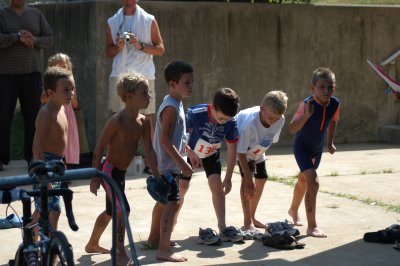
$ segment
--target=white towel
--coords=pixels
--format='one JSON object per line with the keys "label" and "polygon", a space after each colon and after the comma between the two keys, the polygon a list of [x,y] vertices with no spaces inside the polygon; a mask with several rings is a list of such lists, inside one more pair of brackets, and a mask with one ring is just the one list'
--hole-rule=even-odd
{"label": "white towel", "polygon": [[[126,44],[123,49],[113,59],[112,71],[109,77],[116,77],[120,74],[127,71],[132,70],[142,74],[148,79],[154,79],[155,67],[152,58],[153,56],[138,49],[128,49]],[[138,35],[140,41],[147,44],[151,44],[151,26],[154,16],[149,14],[138,5],[137,4],[134,16],[135,17],[133,22],[135,25],[133,32],[137,37]],[[110,28],[111,34],[114,44],[116,44],[116,37],[118,33],[122,35],[124,31],[124,15],[123,8],[120,8],[113,16],[108,19],[108,24]]]}
{"label": "white towel", "polygon": [[[124,16],[123,8],[120,8],[114,16],[113,16],[108,19],[108,23],[110,27],[112,39],[113,39],[114,44],[116,44],[116,39],[117,33],[122,34],[122,32],[120,32],[120,28],[123,26]],[[126,64],[127,58],[127,45],[125,45],[123,49],[120,53],[121,53],[121,56],[118,56],[114,59],[113,66],[116,70],[116,72],[121,73],[124,69]]]}

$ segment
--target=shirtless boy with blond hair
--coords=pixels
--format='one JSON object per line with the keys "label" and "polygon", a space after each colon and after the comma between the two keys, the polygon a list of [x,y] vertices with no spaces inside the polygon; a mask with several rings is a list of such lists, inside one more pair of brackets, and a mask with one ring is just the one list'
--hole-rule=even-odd
{"label": "shirtless boy with blond hair", "polygon": [[[126,73],[121,75],[117,85],[118,94],[121,98],[125,105],[124,109],[114,114],[108,121],[101,135],[94,152],[93,166],[108,174],[116,180],[122,190],[125,188],[125,175],[127,169],[135,155],[138,145],[140,139],[143,138],[145,154],[151,169],[155,175],[158,175],[156,155],[152,146],[150,134],[151,129],[149,120],[143,115],[139,113],[139,109],[145,109],[149,104],[150,98],[148,81],[142,75],[135,73]],[[101,183],[106,192],[106,210],[99,215],[95,223],[92,234],[84,250],[89,253],[109,253],[109,250],[100,246],[99,241],[102,234],[111,220],[112,216],[111,196],[112,194],[110,186],[104,181],[100,182],[100,178],[96,177],[91,180],[90,191],[96,195]],[[129,260],[124,248],[125,226],[122,217],[122,211],[119,202],[117,201],[117,256],[117,265],[126,265]],[[105,160],[101,161],[105,147],[109,147]],[[128,214],[130,210],[125,194],[123,195]]]}

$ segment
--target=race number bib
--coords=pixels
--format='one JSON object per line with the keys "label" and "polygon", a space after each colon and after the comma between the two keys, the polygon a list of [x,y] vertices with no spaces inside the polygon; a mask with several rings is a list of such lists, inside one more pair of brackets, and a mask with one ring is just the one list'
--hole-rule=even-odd
{"label": "race number bib", "polygon": [[255,161],[261,157],[269,147],[270,146],[265,147],[258,144],[254,146],[254,147],[247,151],[246,156],[247,154],[247,158],[248,158]]}
{"label": "race number bib", "polygon": [[221,147],[221,143],[211,144],[204,140],[200,138],[199,139],[196,144],[194,151],[199,158],[203,159],[208,157],[216,153],[219,148]]}

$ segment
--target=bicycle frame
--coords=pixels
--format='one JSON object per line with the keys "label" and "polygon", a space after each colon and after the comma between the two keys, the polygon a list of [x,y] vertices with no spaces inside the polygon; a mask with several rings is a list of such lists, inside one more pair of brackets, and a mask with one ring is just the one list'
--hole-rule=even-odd
{"label": "bicycle frame", "polygon": [[[112,217],[113,215],[112,224],[112,250],[111,248],[112,265],[116,266],[116,246],[117,240],[116,236],[117,230],[116,215],[116,198],[117,196],[121,206],[121,208],[129,243],[131,255],[135,265],[139,265],[139,264],[130,226],[125,204],[125,203],[122,197],[122,192],[115,180],[110,177],[106,174],[94,168],[82,168],[84,169],[66,170],[63,176],[56,176],[52,177],[51,182],[64,181],[68,181],[90,179],[94,177],[100,177],[110,184],[112,191]],[[21,186],[35,184],[37,183],[37,176],[21,175],[19,176],[14,176],[4,177],[0,179],[0,190],[7,189],[17,186]],[[46,210],[43,205],[42,208]],[[47,202],[47,200],[41,202]]]}

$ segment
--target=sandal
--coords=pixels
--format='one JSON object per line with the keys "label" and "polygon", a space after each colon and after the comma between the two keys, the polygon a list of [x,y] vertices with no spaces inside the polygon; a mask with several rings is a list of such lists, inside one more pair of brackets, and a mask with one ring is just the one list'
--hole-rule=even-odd
{"label": "sandal", "polygon": [[302,249],[306,246],[304,245],[306,244],[298,242],[295,237],[291,236],[286,232],[283,234],[276,234],[272,235],[268,234],[263,237],[262,240],[264,246],[269,246],[277,249],[288,250],[298,249]]}
{"label": "sandal", "polygon": [[366,242],[370,242],[387,243],[394,244],[400,235],[400,225],[396,224],[394,224],[385,229],[377,231],[378,232],[369,232],[365,233],[363,238]]}
{"label": "sandal", "polygon": [[1,219],[0,220],[0,229],[18,228],[22,227],[23,223],[21,219],[16,215],[15,214],[11,214],[6,217],[7,218]]}

